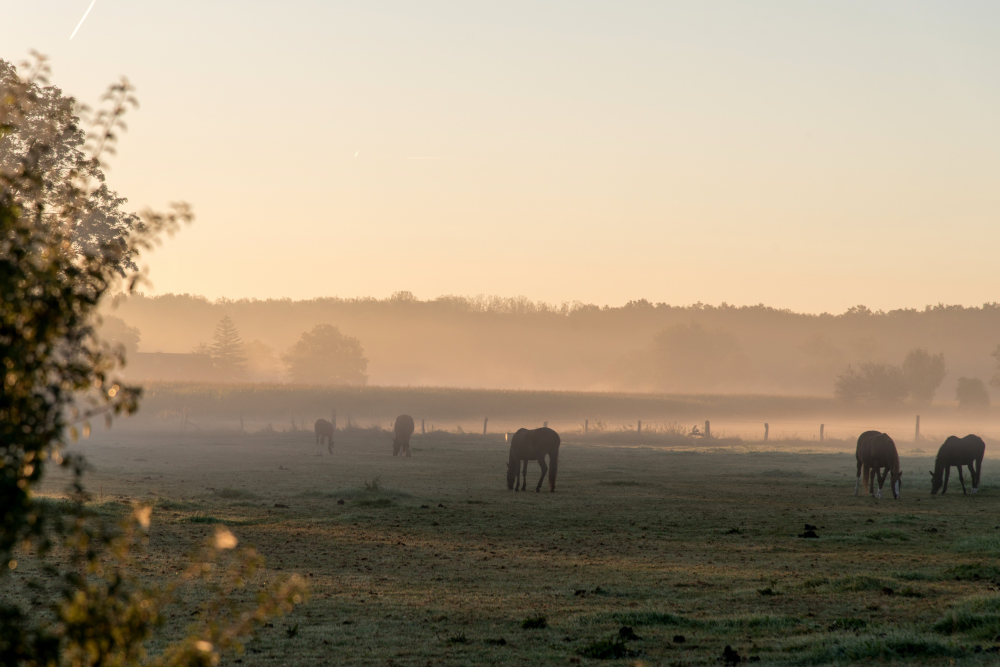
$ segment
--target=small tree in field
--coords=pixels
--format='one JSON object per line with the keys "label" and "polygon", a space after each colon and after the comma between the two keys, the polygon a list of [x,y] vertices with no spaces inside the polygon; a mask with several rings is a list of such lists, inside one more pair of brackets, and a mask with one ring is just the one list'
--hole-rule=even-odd
{"label": "small tree in field", "polygon": [[841,400],[851,403],[866,402],[885,406],[901,404],[909,392],[904,372],[895,365],[883,363],[869,362],[861,364],[857,369],[849,366],[846,372],[838,376],[835,382],[835,395]]}
{"label": "small tree in field", "polygon": [[331,325],[316,325],[312,331],[303,333],[300,339],[283,357],[289,369],[289,374],[295,382],[313,384],[364,384],[368,381],[366,372],[368,361],[364,356],[360,341],[356,338],[343,335],[338,328]]}
{"label": "small tree in field", "polygon": [[908,353],[902,364],[902,371],[906,381],[911,399],[918,404],[930,404],[937,389],[943,381],[946,374],[944,357],[943,353],[932,355],[922,348],[915,348]]}
{"label": "small tree in field", "polygon": [[980,411],[988,409],[990,404],[990,397],[985,385],[981,379],[976,378],[960,377],[956,389],[956,395],[959,405],[959,409],[969,411]]}
{"label": "small tree in field", "polygon": [[227,314],[217,324],[213,337],[214,342],[209,348],[213,363],[224,379],[230,380],[245,378],[247,370],[247,358],[244,344],[232,319]]}

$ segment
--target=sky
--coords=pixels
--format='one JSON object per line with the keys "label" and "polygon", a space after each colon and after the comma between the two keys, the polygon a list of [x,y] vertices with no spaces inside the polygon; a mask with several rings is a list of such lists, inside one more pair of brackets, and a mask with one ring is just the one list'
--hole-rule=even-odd
{"label": "sky", "polygon": [[70,37],[92,0],[1,0],[0,58],[17,62],[34,49],[51,57],[53,83],[91,106],[121,74],[134,82],[141,105],[109,166],[108,181],[136,210],[182,200],[192,204],[197,220],[146,258],[153,293],[192,293],[214,298],[384,297],[405,289],[426,300],[443,294],[525,296],[536,300],[620,305],[634,298],[666,303],[763,304],[807,312],[840,312],[857,303],[883,310],[940,303],[974,305],[1000,300],[996,254],[1000,238],[1000,4],[993,2],[856,1],[818,2],[513,1],[210,1],[136,2],[97,0],[72,41]]}

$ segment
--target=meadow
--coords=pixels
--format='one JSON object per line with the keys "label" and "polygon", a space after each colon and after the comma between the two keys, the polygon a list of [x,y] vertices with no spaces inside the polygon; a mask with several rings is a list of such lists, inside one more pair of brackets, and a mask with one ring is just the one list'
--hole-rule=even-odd
{"label": "meadow", "polygon": [[[120,429],[116,427],[75,445],[94,465],[87,477],[95,508],[111,516],[125,514],[136,501],[154,506],[149,548],[138,567],[151,580],[177,571],[186,555],[221,523],[266,556],[268,568],[247,585],[246,597],[275,577],[298,571],[311,587],[307,603],[254,634],[241,655],[226,656],[222,665],[650,664],[719,665],[727,644],[744,661],[778,665],[854,664],[876,660],[889,664],[995,664],[1000,637],[1000,468],[988,457],[979,495],[963,496],[955,475],[947,496],[929,495],[930,446],[902,448],[904,477],[902,500],[856,498],[852,441],[697,441],[670,445],[629,442],[616,433],[588,439],[564,436],[556,493],[513,493],[505,487],[505,436],[437,431],[412,439],[413,458],[392,458],[390,433],[374,428],[338,432],[333,455],[317,452],[311,432]],[[170,610],[164,638],[179,636],[199,601],[196,590]],[[42,493],[58,496],[65,479],[49,477]],[[529,465],[529,489],[534,489],[539,467]],[[818,538],[805,538],[806,524],[814,527]]]}

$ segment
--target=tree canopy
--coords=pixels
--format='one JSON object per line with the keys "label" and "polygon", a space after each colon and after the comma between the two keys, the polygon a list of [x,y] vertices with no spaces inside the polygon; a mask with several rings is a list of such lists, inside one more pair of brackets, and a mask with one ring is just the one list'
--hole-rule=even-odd
{"label": "tree canopy", "polygon": [[990,396],[983,381],[978,378],[960,377],[956,387],[956,396],[959,405],[959,409],[969,411],[982,411],[988,409],[990,404]]}
{"label": "tree canopy", "polygon": [[[26,81],[20,79],[16,69],[10,62],[0,59],[0,90],[23,88],[21,107],[7,118],[5,131],[0,136],[0,170],[13,174],[26,163],[33,164],[32,173],[39,175],[30,192],[23,190],[24,185],[14,182],[8,184],[15,194],[25,195],[38,204],[40,219],[49,224],[61,224],[68,228],[67,238],[77,252],[93,255],[102,253],[120,275],[137,269],[134,260],[139,250],[126,240],[140,222],[138,215],[122,210],[127,200],[108,188],[97,151],[88,153],[86,144],[88,139],[79,117],[88,111],[56,87],[44,85],[44,77],[35,76]],[[108,142],[122,126],[121,115],[136,102],[126,81],[108,92],[113,100],[117,95],[114,120],[101,131],[91,136],[92,149],[100,144],[105,152],[113,152],[113,142]],[[97,115],[106,122],[111,118],[104,112]],[[90,184],[80,188],[82,180]]]}
{"label": "tree canopy", "polygon": [[933,355],[922,348],[917,348],[910,351],[905,358],[901,368],[907,387],[909,395],[915,404],[930,404],[936,391],[943,381],[946,374],[944,354],[940,353]]}
{"label": "tree canopy", "polygon": [[837,398],[850,403],[865,402],[882,406],[902,404],[908,397],[915,406],[929,404],[946,375],[944,353],[931,354],[921,347],[909,351],[901,366],[880,362],[864,362],[856,368],[849,366],[846,371],[838,376],[834,384],[834,393]]}
{"label": "tree canopy", "polygon": [[310,332],[304,332],[299,340],[283,357],[289,369],[289,374],[295,382],[313,384],[365,384],[367,380],[367,371],[368,360],[364,355],[360,342],[357,338],[343,335],[338,328],[328,324],[316,325]]}

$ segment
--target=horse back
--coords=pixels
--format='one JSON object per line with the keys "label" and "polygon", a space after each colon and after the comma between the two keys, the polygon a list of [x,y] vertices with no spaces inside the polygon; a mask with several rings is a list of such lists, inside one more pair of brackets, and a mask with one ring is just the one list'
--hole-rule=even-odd
{"label": "horse back", "polygon": [[510,456],[511,460],[538,460],[546,455],[550,455],[553,451],[557,451],[561,441],[558,434],[553,430],[547,427],[531,430],[522,428],[517,431],[511,439]]}
{"label": "horse back", "polygon": [[985,455],[985,443],[981,437],[973,434],[970,434],[961,439],[965,444],[966,451],[974,458],[981,460]]}
{"label": "horse back", "polygon": [[881,433],[871,440],[871,457],[874,464],[880,466],[887,466],[895,469],[899,469],[899,461],[898,452],[894,442],[888,434]]}
{"label": "horse back", "polygon": [[949,436],[939,449],[938,458],[941,464],[950,466],[982,459],[985,454],[985,442],[978,436],[970,434],[962,438],[955,436]]}
{"label": "horse back", "polygon": [[397,417],[394,424],[394,433],[396,441],[404,442],[408,442],[409,438],[413,433],[415,428],[413,417],[404,414]]}
{"label": "horse back", "polygon": [[860,435],[857,442],[856,457],[860,462],[870,462],[872,454],[872,444],[876,437],[883,435],[882,432],[872,430],[864,432]]}

